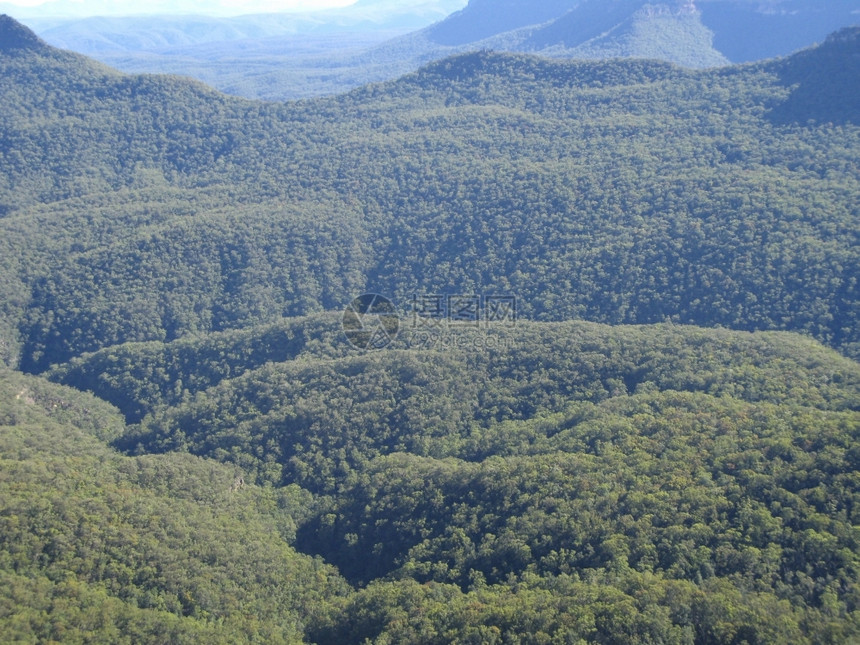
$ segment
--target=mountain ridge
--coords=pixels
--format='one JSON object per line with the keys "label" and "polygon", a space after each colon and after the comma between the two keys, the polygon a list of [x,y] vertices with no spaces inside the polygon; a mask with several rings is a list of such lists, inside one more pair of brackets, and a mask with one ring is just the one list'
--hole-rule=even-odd
{"label": "mountain ridge", "polygon": [[[536,5],[525,5],[517,0],[510,0],[502,3],[491,0],[471,0],[465,8],[424,30],[431,40],[440,44],[450,46],[463,45],[482,40],[503,32],[542,23],[554,19],[572,9],[578,4],[578,0],[554,0]],[[523,7],[530,9],[523,15]],[[481,26],[475,26],[476,21]],[[478,18],[473,18],[476,13]]]}
{"label": "mountain ridge", "polygon": [[31,30],[10,16],[5,14],[0,14],[0,52],[7,54],[11,54],[16,52],[44,50],[49,47],[46,42],[41,39]]}
{"label": "mountain ridge", "polygon": [[[214,21],[206,27],[173,19],[164,25],[152,20],[109,26],[43,24],[38,33],[47,39],[56,38],[58,45],[88,54],[127,72],[163,72],[195,76],[231,94],[272,101],[340,93],[369,82],[388,81],[428,63],[464,51],[486,48],[565,58],[657,58],[697,69],[784,56],[823,40],[828,33],[858,22],[851,0],[782,0],[778,7],[731,0],[665,0],[659,4],[641,0],[556,0],[535,5],[519,0],[479,0],[425,28],[403,35],[403,31],[378,34],[366,31],[351,35],[336,25],[332,36],[325,36],[326,20],[338,21],[336,12],[295,29],[311,29],[304,37],[278,36],[254,40],[229,41],[245,27]],[[248,33],[273,33],[282,17],[258,24],[252,21]],[[224,32],[226,40],[183,46],[178,43],[211,39]],[[353,27],[371,30],[377,19],[372,16]],[[137,42],[139,51],[130,50],[128,44]]]}

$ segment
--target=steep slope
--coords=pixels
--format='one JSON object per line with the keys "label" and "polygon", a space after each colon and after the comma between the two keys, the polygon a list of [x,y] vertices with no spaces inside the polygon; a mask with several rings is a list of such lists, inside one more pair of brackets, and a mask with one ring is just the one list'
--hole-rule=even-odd
{"label": "steep slope", "polygon": [[[547,30],[541,30],[529,39],[528,46],[542,53],[556,55],[562,54],[574,58],[596,59],[609,58],[644,58],[668,61],[691,68],[704,67],[714,67],[726,64],[730,61],[713,47],[713,34],[701,22],[696,12],[673,9],[664,5],[645,5],[607,31],[575,45],[571,49],[561,44],[567,40],[567,23],[570,19],[579,20],[574,11],[567,17],[558,20]],[[556,30],[562,32],[555,36],[546,32]],[[556,46],[551,43],[557,39],[561,41]]]}
{"label": "steep slope", "polygon": [[776,64],[775,68],[786,85],[792,88],[789,98],[772,111],[770,118],[781,125],[799,123],[805,119],[842,125],[857,124],[857,112],[860,105],[860,94],[854,81],[860,68],[860,64],[855,46],[860,36],[860,26],[841,30],[829,36],[820,48],[801,52],[791,58],[791,64]]}
{"label": "steep slope", "polygon": [[7,15],[0,15],[0,33],[3,37],[0,41],[0,49],[6,56],[13,55],[17,52],[28,51],[33,51],[41,49],[46,49],[47,45],[31,31]]}
{"label": "steep slope", "polygon": [[426,29],[425,33],[431,41],[448,46],[467,45],[502,33],[553,20],[573,9],[579,4],[579,0],[554,0],[538,3],[528,3],[521,0],[471,0],[465,8],[453,14],[441,22]]}
{"label": "steep slope", "polygon": [[[650,57],[673,60],[665,54],[679,47],[678,35],[669,31],[652,33],[650,39],[639,47],[620,48],[616,43],[626,23],[644,14],[680,17],[698,27],[697,36],[708,34],[701,53],[714,41],[710,56],[723,61],[742,62],[783,56],[821,41],[831,32],[857,23],[857,4],[851,0],[782,0],[771,2],[749,2],[742,0],[668,0],[664,2],[648,2],[641,0],[561,0],[536,4],[520,0],[472,0],[467,7],[421,32],[429,41],[447,46],[473,45],[488,39],[503,48],[507,42],[510,51],[574,51],[573,56],[606,57],[617,56]],[[599,38],[605,43],[601,48],[589,48],[584,45]],[[685,64],[705,67],[709,62],[690,60]],[[523,40],[516,32],[533,34]]]}
{"label": "steep slope", "polygon": [[[557,14],[547,25],[537,29],[523,45],[537,50],[558,47],[571,49],[602,36],[611,38],[611,33],[642,9],[643,3],[638,0],[613,0],[609,2],[596,2],[592,0],[579,1],[566,12]],[[659,11],[668,10],[668,5],[656,5],[655,10]],[[533,21],[530,26],[537,24],[541,21]]]}
{"label": "steep slope", "polygon": [[[8,108],[2,128],[1,243],[6,357],[36,372],[86,351],[133,340],[163,340],[341,307],[367,288],[406,302],[415,293],[496,293],[516,295],[525,317],[552,320],[580,317],[611,323],[677,322],[754,329],[800,329],[848,352],[858,340],[856,276],[858,108],[855,86],[858,34],[849,31],[800,56],[759,66],[695,73],[649,62],[574,63],[483,53],[442,61],[392,84],[371,87],[334,99],[277,106],[231,99],[192,82],[162,77],[127,77],[54,50],[3,57],[0,89]],[[829,86],[826,106],[807,99],[795,75]]]}
{"label": "steep slope", "polygon": [[462,11],[437,24],[401,40],[401,48],[411,42],[416,51],[438,58],[447,53],[480,49],[531,53],[554,57],[583,59],[638,58],[662,60],[693,68],[727,65],[728,59],[712,47],[713,33],[701,23],[701,13],[686,2],[648,3],[638,0],[578,0],[580,1],[542,4],[538,15],[534,15],[534,5],[523,2],[472,2]]}
{"label": "steep slope", "polygon": [[713,34],[701,23],[699,11],[686,3],[651,4],[636,0],[581,0],[574,2],[541,4],[541,14],[533,15],[533,4],[511,1],[510,6],[488,1],[470,3],[466,9],[423,31],[420,35],[432,42],[449,46],[485,47],[496,50],[536,53],[558,57],[598,59],[613,58],[645,58],[663,60],[690,67],[705,67],[726,64],[728,60],[712,47]]}
{"label": "steep slope", "polygon": [[[443,21],[403,40],[407,47],[409,42],[426,57],[432,55],[438,57],[454,50],[485,48],[562,57],[597,59],[620,57],[659,59],[690,67],[707,67],[783,56],[823,40],[828,33],[857,23],[856,4],[850,0],[831,0],[825,3],[802,0],[774,3],[755,3],[731,0],[647,2],[640,0],[584,0],[565,2],[541,3],[535,14],[535,5],[517,0],[494,2],[490,0],[473,0],[466,8]],[[434,45],[446,48],[431,54]]]}

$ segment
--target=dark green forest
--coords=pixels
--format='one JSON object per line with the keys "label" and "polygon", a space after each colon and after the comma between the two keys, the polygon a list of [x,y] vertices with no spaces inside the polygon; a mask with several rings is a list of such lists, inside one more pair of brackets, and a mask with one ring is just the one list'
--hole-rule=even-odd
{"label": "dark green forest", "polygon": [[[274,104],[232,98],[181,77],[126,75],[46,45],[11,18],[0,17],[0,638],[12,643],[361,643],[842,644],[860,639],[860,245],[860,29],[847,29],[789,58],[697,72],[653,61],[565,61],[481,51],[433,63],[406,77],[329,98]],[[396,304],[399,332],[382,350],[357,348],[343,329],[343,308],[366,291],[384,294]],[[516,303],[516,315],[502,321],[413,315],[418,297],[467,296],[481,303],[498,296]]]}
{"label": "dark green forest", "polygon": [[780,329],[803,332],[849,355],[856,355],[858,339],[857,243],[858,141],[857,35],[850,30],[790,59],[697,73],[650,61],[562,62],[481,52],[443,61],[390,84],[375,85],[335,98],[284,104],[257,103],[230,98],[188,81],[167,77],[125,76],[38,43],[4,53],[0,86],[5,107],[0,138],[2,257],[4,353],[9,364],[37,373],[87,351],[131,341],[167,340],[343,307],[357,294],[372,290],[404,302],[413,293],[512,293],[523,316],[533,320],[585,319],[612,324],[670,322],[751,330]]}

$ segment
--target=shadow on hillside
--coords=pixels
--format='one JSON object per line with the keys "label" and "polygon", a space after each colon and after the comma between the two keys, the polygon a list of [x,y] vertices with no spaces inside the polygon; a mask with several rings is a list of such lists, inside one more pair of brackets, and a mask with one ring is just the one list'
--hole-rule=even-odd
{"label": "shadow on hillside", "polygon": [[830,36],[820,47],[802,52],[785,60],[779,70],[780,80],[787,86],[793,88],[787,100],[773,109],[768,116],[769,120],[777,125],[817,123],[850,124],[860,125],[860,27],[850,27],[842,30]]}

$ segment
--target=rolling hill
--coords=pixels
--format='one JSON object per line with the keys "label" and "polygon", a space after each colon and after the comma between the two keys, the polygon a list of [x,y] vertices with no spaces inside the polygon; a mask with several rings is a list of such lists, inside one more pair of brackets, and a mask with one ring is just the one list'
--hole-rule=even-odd
{"label": "rolling hill", "polygon": [[[525,323],[492,333],[496,343],[416,346],[407,335],[380,352],[358,354],[344,343],[337,316],[325,315],[168,343],[129,344],[83,358],[51,375],[119,402],[149,388],[147,416],[130,428],[104,400],[35,377],[0,371],[0,436],[4,475],[0,480],[0,574],[4,581],[0,632],[10,638],[75,638],[84,632],[97,642],[185,640],[189,642],[444,643],[460,639],[575,639],[582,642],[841,643],[860,633],[855,599],[860,569],[856,531],[860,366],[809,340],[790,333],[744,333],[673,326],[613,327],[586,323]],[[122,457],[104,442],[138,454]]]}
{"label": "rolling hill", "polygon": [[0,634],[5,642],[65,642],[126,643],[200,642],[223,643],[249,642],[300,643],[313,605],[349,593],[349,587],[334,569],[296,551],[287,543],[294,539],[296,514],[308,498],[288,489],[275,492],[244,484],[237,470],[185,455],[123,457],[102,441],[123,430],[122,418],[104,402],[79,392],[1,369],[0,374],[0,602]]}

